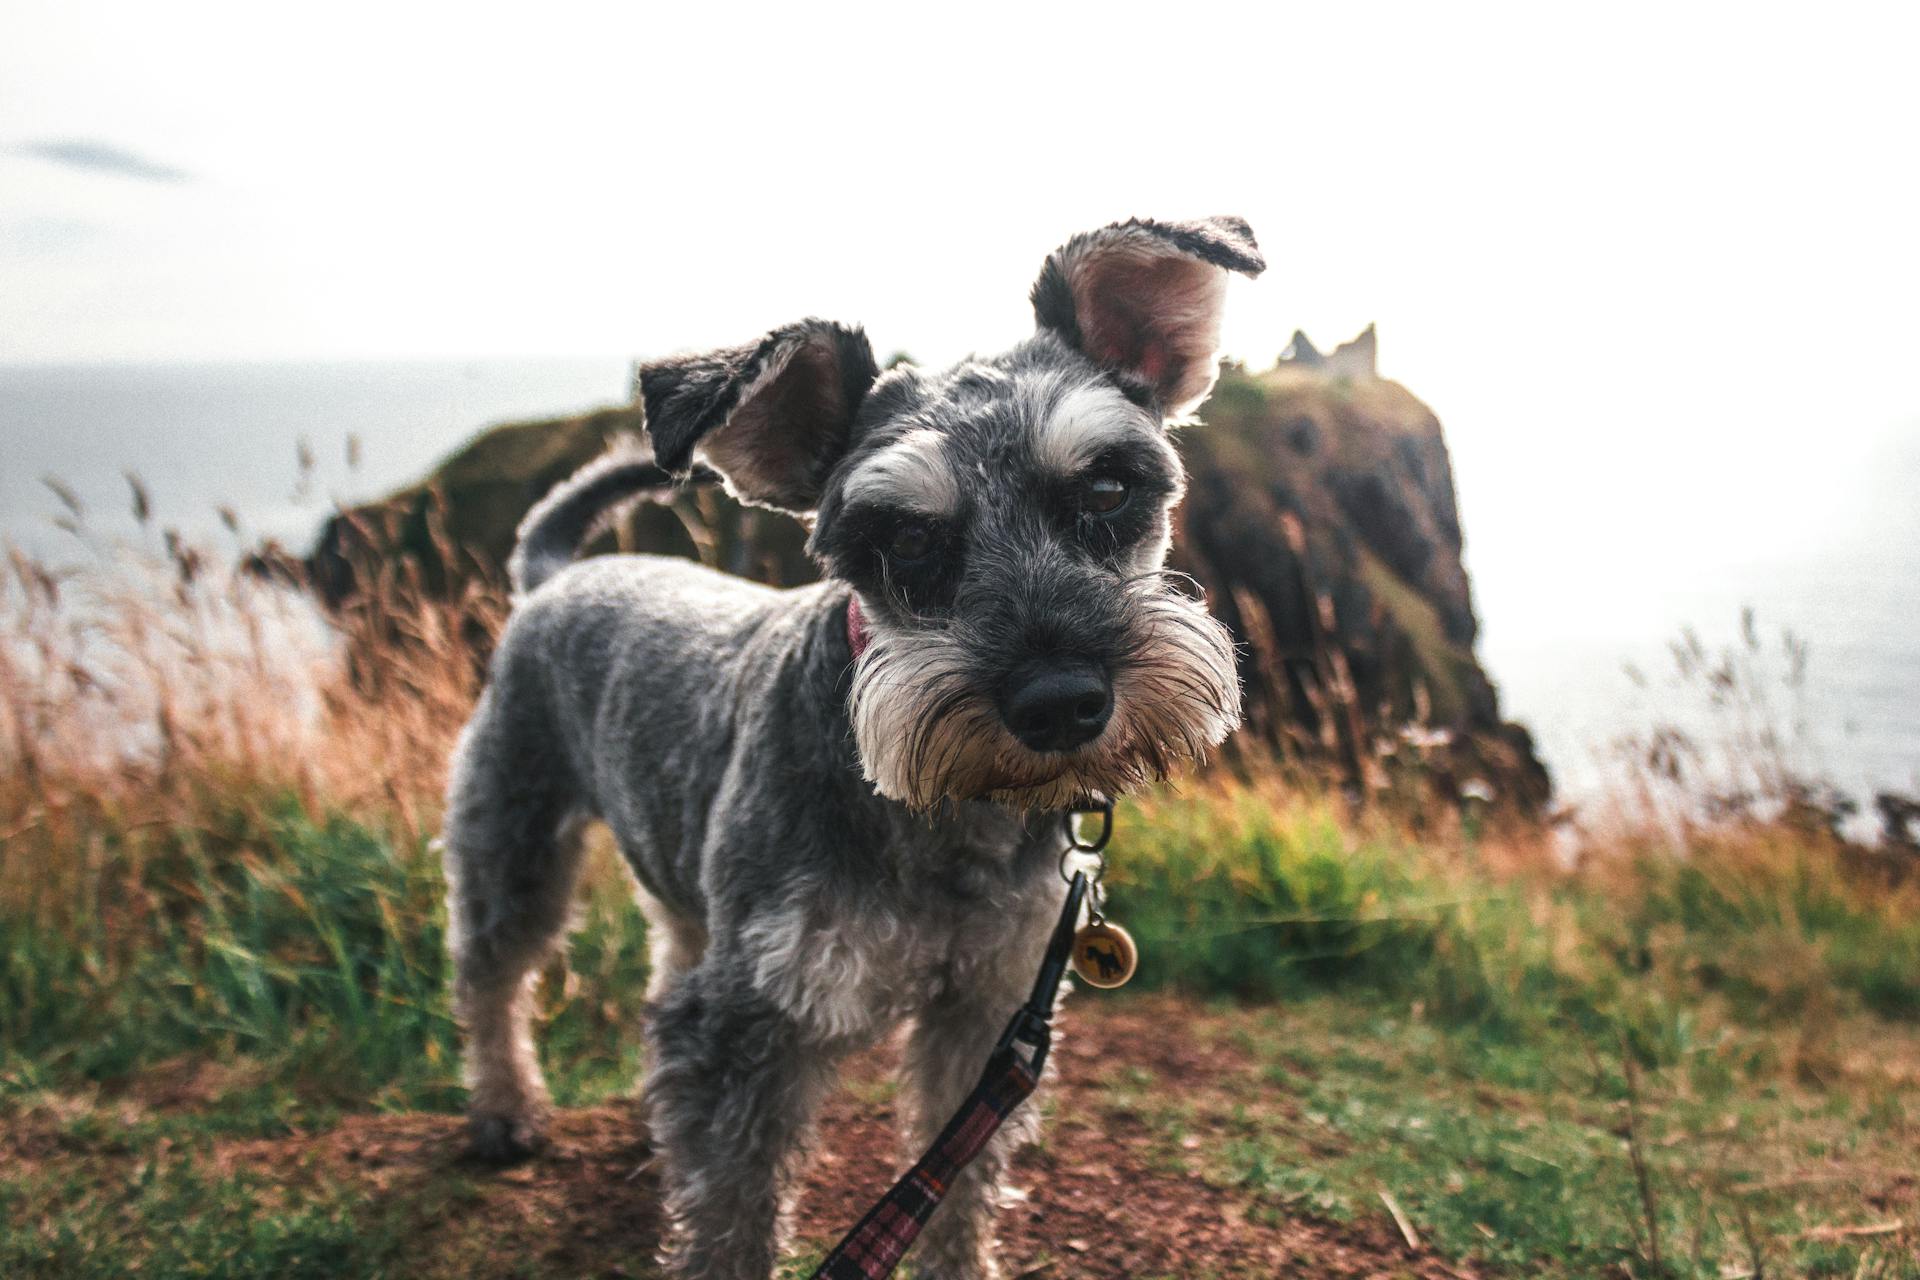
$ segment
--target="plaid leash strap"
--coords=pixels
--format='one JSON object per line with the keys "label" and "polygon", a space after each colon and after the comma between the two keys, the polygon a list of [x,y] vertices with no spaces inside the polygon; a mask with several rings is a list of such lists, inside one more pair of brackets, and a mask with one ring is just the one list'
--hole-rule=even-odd
{"label": "plaid leash strap", "polygon": [[[811,1280],[882,1280],[892,1274],[953,1183],[1008,1117],[1036,1089],[1050,1044],[1050,1016],[1088,886],[1086,874],[1077,872],[1030,999],[1015,1015],[987,1064],[981,1079],[923,1157],[889,1190],[816,1269]],[[1020,1055],[1020,1042],[1032,1049],[1030,1059]]]}
{"label": "plaid leash strap", "polygon": [[814,1273],[815,1280],[879,1280],[892,1274],[950,1186],[1011,1113],[1037,1086],[1038,1076],[1014,1049],[995,1053],[983,1078],[928,1151],[863,1218]]}

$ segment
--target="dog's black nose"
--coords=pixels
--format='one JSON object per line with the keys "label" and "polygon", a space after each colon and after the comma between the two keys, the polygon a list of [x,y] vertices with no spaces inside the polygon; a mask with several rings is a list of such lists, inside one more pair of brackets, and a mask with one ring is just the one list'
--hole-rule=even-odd
{"label": "dog's black nose", "polygon": [[1004,722],[1021,742],[1034,751],[1069,751],[1094,739],[1104,730],[1112,711],[1112,690],[1106,677],[1096,665],[1082,658],[1052,658],[1027,663],[1016,671],[1007,686],[1001,709]]}

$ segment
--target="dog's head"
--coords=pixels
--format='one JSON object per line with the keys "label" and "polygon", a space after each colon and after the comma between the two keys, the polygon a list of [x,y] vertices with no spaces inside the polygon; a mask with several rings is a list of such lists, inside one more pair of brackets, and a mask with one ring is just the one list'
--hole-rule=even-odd
{"label": "dog's head", "polygon": [[1240,697],[1230,634],[1162,571],[1184,475],[1167,427],[1201,404],[1217,376],[1220,313],[1228,271],[1257,275],[1265,264],[1245,222],[1223,218],[1184,223],[1126,222],[1074,238],[1048,258],[1032,292],[1038,332],[1013,350],[934,372],[903,364],[880,374],[862,332],[815,319],[781,329],[751,345],[643,366],[638,382],[658,461],[678,472],[700,455],[742,500],[812,518],[811,550],[831,574],[852,584],[867,643],[857,662],[849,707],[863,769],[880,792],[921,810],[950,799],[986,797],[1024,808],[1060,807],[1094,791],[1117,793],[1166,774],[1220,742],[1238,722]]}

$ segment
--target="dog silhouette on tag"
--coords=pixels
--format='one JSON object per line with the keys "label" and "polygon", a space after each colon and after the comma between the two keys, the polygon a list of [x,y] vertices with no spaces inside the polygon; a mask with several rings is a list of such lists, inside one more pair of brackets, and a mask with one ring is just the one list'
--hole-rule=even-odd
{"label": "dog silhouette on tag", "polygon": [[1075,936],[1072,958],[1072,966],[1076,974],[1091,986],[1106,989],[1118,988],[1128,982],[1137,968],[1138,953],[1133,938],[1121,927],[1106,920],[1083,927]]}

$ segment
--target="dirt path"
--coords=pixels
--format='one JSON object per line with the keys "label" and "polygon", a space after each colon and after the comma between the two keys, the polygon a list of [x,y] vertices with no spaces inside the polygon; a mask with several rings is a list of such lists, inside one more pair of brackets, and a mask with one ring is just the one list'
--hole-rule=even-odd
{"label": "dirt path", "polygon": [[[1159,1090],[1179,1090],[1183,1081],[1207,1082],[1246,1066],[1215,1039],[1206,1048],[1184,1033],[1191,1009],[1162,1000],[1103,1005],[1078,999],[1051,1068],[1054,1113],[1044,1144],[1019,1158],[1014,1179],[1022,1197],[1003,1214],[1003,1255],[1010,1276],[1144,1280],[1148,1277],[1461,1277],[1475,1274],[1410,1251],[1389,1222],[1344,1225],[1278,1214],[1233,1190],[1222,1190],[1165,1157],[1166,1136],[1111,1102],[1111,1080],[1121,1070]],[[650,1277],[659,1223],[656,1182],[645,1166],[650,1153],[638,1105],[624,1102],[559,1115],[552,1151],[527,1164],[495,1171],[463,1160],[459,1119],[440,1115],[356,1116],[317,1138],[223,1143],[218,1159],[232,1167],[268,1171],[292,1166],[384,1196],[446,1200],[416,1243],[425,1269],[474,1277],[525,1274],[529,1268],[566,1275]],[[798,1227],[805,1243],[829,1245],[897,1175],[894,1102],[886,1081],[890,1055],[881,1051],[857,1062],[823,1117],[821,1145],[805,1178]]]}

